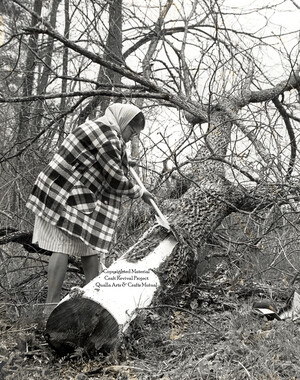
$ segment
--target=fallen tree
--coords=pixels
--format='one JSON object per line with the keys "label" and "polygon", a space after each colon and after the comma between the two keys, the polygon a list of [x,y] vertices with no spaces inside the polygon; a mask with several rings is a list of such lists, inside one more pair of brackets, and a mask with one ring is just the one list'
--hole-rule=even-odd
{"label": "fallen tree", "polygon": [[[74,288],[57,306],[49,317],[46,328],[46,339],[59,353],[64,354],[80,347],[88,351],[106,350],[111,348],[118,342],[121,332],[125,330],[136,315],[139,309],[149,306],[163,294],[170,292],[181,282],[188,282],[195,274],[198,249],[206,242],[225,217],[233,212],[271,206],[281,191],[272,192],[268,186],[257,186],[253,192],[234,185],[225,178],[223,161],[209,160],[211,148],[220,157],[225,155],[230,136],[231,122],[227,119],[224,124],[224,114],[217,112],[211,135],[210,133],[207,138],[208,147],[204,145],[199,151],[193,165],[191,185],[179,199],[165,201],[165,212],[171,227],[171,232],[159,226],[151,228],[137,242],[103,273],[83,288]],[[223,118],[221,123],[220,114]]]}

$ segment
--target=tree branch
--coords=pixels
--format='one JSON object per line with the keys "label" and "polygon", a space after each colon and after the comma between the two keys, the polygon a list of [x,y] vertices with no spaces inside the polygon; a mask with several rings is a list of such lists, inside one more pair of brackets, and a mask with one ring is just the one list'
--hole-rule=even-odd
{"label": "tree branch", "polygon": [[[0,228],[0,245],[4,245],[10,243],[17,243],[23,245],[25,250],[31,253],[37,253],[49,256],[53,253],[52,252],[42,249],[36,244],[32,244],[32,231],[20,231],[13,228]],[[80,260],[70,256],[68,261],[77,268],[81,268]]]}
{"label": "tree branch", "polygon": [[282,104],[279,100],[278,97],[277,97],[273,99],[273,102],[283,119],[290,139],[291,146],[291,150],[289,163],[287,173],[285,179],[288,180],[290,179],[295,163],[297,151],[297,146],[296,139],[293,128],[291,124],[289,115],[288,114]]}
{"label": "tree branch", "polygon": [[158,93],[127,92],[108,90],[103,89],[101,90],[77,91],[72,92],[68,93],[63,92],[63,93],[46,94],[44,95],[40,94],[24,97],[0,98],[0,103],[13,103],[30,102],[38,100],[45,100],[61,98],[75,97],[84,96],[85,98],[89,97],[100,96],[110,96],[126,98],[138,98],[159,99],[169,101],[169,96],[165,93],[158,94]]}
{"label": "tree branch", "polygon": [[[258,103],[266,101],[273,100],[273,99],[286,91],[290,91],[294,89],[299,89],[300,87],[300,77],[299,75],[300,67],[297,67],[296,71],[295,69],[295,74],[292,74],[288,79],[283,81],[279,83],[273,87],[268,89],[257,91],[253,91],[250,96],[249,101],[251,103]],[[238,106],[243,106],[247,104],[242,103]]]}

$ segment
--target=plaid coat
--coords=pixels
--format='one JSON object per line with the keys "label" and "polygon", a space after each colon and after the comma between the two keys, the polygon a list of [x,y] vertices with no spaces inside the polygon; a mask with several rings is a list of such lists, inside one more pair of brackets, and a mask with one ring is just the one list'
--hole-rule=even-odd
{"label": "plaid coat", "polygon": [[143,194],[139,186],[135,185],[127,178],[128,172],[128,161],[125,149],[125,143],[116,131],[105,125],[91,121],[87,121],[69,134],[54,157],[44,170],[39,174],[27,203],[27,207],[43,219],[74,236],[78,237],[88,245],[100,252],[108,253],[113,236],[120,209],[122,195],[126,195],[132,198],[138,198]]}

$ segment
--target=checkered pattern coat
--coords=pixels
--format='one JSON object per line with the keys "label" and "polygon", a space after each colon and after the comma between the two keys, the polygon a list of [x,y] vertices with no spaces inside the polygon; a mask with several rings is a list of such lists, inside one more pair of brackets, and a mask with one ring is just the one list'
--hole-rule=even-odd
{"label": "checkered pattern coat", "polygon": [[75,129],[64,141],[58,152],[45,169],[39,174],[26,206],[43,219],[74,236],[78,237],[88,245],[100,252],[105,253],[109,251],[120,209],[121,197],[125,195],[131,198],[138,198],[143,194],[139,186],[135,185],[127,178],[128,172],[128,161],[125,149],[125,143],[113,129],[102,124],[89,121]]}

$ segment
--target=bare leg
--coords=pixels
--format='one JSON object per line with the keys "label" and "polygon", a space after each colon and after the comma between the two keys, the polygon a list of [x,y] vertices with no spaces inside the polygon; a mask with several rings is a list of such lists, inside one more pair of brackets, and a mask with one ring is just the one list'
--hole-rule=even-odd
{"label": "bare leg", "polygon": [[68,255],[54,252],[51,256],[49,261],[48,270],[48,291],[46,303],[57,303],[60,301],[61,291],[64,279],[66,274],[68,262]]}
{"label": "bare leg", "polygon": [[93,278],[97,277],[99,273],[99,260],[98,255],[93,255],[89,256],[82,256],[81,259],[82,264],[85,277],[86,284],[90,282]]}

